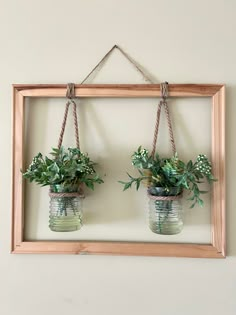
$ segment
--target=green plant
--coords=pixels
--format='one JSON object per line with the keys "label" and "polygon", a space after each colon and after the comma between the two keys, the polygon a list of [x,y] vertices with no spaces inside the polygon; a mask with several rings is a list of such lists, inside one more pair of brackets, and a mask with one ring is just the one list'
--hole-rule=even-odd
{"label": "green plant", "polygon": [[30,183],[34,181],[41,186],[52,185],[60,184],[66,187],[77,185],[84,183],[88,187],[93,190],[94,188],[94,183],[103,183],[103,180],[96,173],[94,167],[95,163],[91,161],[89,157],[81,152],[78,148],[69,148],[66,150],[62,147],[60,148],[52,148],[52,153],[51,151],[52,158],[45,156],[45,159],[41,153],[39,153],[34,157],[32,162],[28,168],[24,174],[23,172],[23,177],[30,180]]}
{"label": "green plant", "polygon": [[148,150],[144,149],[140,146],[136,152],[132,156],[132,163],[134,167],[138,169],[140,176],[136,178],[127,173],[130,180],[127,182],[120,181],[124,186],[124,190],[128,189],[134,184],[138,190],[142,181],[148,179],[151,187],[164,187],[167,193],[171,187],[178,187],[177,194],[181,193],[184,190],[188,190],[191,195],[188,199],[192,201],[191,209],[197,203],[201,206],[203,206],[203,201],[200,197],[201,194],[207,193],[207,191],[200,190],[199,186],[204,178],[210,183],[216,180],[211,173],[211,164],[206,155],[199,154],[195,162],[191,160],[186,163],[179,159],[177,153],[173,156],[169,158],[161,158],[157,153],[154,157],[149,154]]}

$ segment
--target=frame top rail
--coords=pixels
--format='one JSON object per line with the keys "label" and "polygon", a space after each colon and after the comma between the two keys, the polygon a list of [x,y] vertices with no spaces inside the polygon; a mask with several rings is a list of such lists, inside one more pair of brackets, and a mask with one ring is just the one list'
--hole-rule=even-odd
{"label": "frame top rail", "polygon": [[[75,91],[76,97],[160,97],[161,93],[159,84],[75,84]],[[169,97],[207,97],[215,95],[224,85],[202,84],[169,84]],[[64,97],[66,93],[67,84],[14,84],[13,87],[24,96],[29,97]]]}

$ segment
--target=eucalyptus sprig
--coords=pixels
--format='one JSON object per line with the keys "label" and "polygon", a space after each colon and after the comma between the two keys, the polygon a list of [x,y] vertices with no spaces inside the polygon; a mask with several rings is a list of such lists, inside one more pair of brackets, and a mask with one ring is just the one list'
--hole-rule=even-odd
{"label": "eucalyptus sprig", "polygon": [[191,160],[186,163],[179,159],[177,153],[173,156],[169,158],[160,158],[158,152],[154,157],[149,154],[148,150],[144,149],[140,146],[136,152],[132,156],[132,163],[134,167],[138,169],[140,176],[136,178],[127,173],[130,180],[127,182],[120,181],[120,183],[124,185],[124,190],[131,188],[133,184],[135,185],[137,190],[138,190],[142,181],[148,179],[151,187],[164,187],[167,192],[173,187],[179,187],[178,192],[182,192],[184,190],[188,190],[191,195],[188,199],[192,201],[191,208],[193,208],[196,203],[203,207],[203,201],[200,197],[201,194],[207,193],[207,191],[200,190],[199,186],[205,178],[210,184],[217,179],[215,179],[211,172],[212,169],[211,164],[206,155],[199,154],[195,162]]}
{"label": "eucalyptus sprig", "polygon": [[59,148],[53,148],[51,153],[52,159],[39,153],[34,157],[32,162],[29,166],[27,170],[23,173],[23,177],[30,180],[30,183],[34,181],[38,184],[42,186],[60,184],[67,186],[80,185],[78,184],[84,183],[88,187],[93,190],[94,188],[94,183],[100,184],[104,182],[103,181],[94,169],[95,163],[91,161],[87,154],[82,153],[78,148],[69,148],[66,150],[63,147]]}

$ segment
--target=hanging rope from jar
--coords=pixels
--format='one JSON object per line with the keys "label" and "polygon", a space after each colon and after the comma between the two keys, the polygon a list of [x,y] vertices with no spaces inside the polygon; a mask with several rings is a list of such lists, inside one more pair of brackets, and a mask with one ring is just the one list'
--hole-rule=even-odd
{"label": "hanging rope from jar", "polygon": [[[75,94],[75,84],[73,83],[68,83],[67,85],[67,89],[66,94],[67,100],[61,128],[61,130],[58,142],[58,149],[60,149],[62,145],[65,129],[70,105],[73,105],[73,119],[74,123],[75,135],[76,146],[80,151],[79,132],[77,114],[77,105],[75,101],[74,102]],[[49,191],[49,196],[52,197],[79,197],[84,198],[84,193],[82,187],[79,187],[79,191],[77,192],[64,192],[62,193]]]}
{"label": "hanging rope from jar", "polygon": [[[168,126],[170,142],[171,144],[173,155],[177,154],[176,153],[176,148],[172,126],[167,100],[169,92],[168,87],[168,82],[165,82],[160,84],[161,99],[158,105],[156,117],[156,121],[154,133],[153,143],[151,155],[154,158],[156,150],[157,141],[159,128],[161,113],[162,107],[164,107],[166,117]],[[182,194],[177,195],[173,196],[158,196],[150,194],[149,189],[148,192],[148,197],[153,200],[176,200],[182,198]]]}

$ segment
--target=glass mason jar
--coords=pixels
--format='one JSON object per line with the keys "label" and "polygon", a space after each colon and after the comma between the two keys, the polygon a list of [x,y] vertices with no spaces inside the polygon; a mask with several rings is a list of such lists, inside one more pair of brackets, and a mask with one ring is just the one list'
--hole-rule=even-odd
{"label": "glass mason jar", "polygon": [[[181,197],[173,200],[157,200],[149,198],[149,226],[152,232],[159,234],[168,235],[178,234],[182,231],[184,222],[183,221],[183,212],[181,202]],[[168,192],[162,187],[151,187],[147,190],[151,196],[177,196],[180,192],[177,187],[170,188]]]}
{"label": "glass mason jar", "polygon": [[[50,206],[49,223],[49,227],[52,231],[59,232],[67,232],[79,230],[82,226],[82,201],[81,197],[77,196],[67,196],[63,197],[58,194],[58,196],[56,195],[50,196]],[[71,193],[78,192],[78,186],[65,187],[62,185],[51,185],[50,188],[50,192],[55,193]]]}

